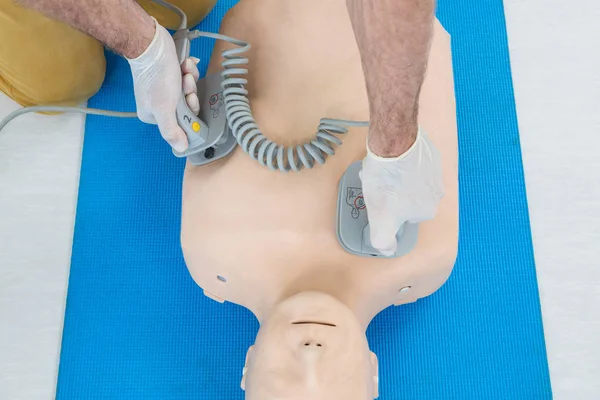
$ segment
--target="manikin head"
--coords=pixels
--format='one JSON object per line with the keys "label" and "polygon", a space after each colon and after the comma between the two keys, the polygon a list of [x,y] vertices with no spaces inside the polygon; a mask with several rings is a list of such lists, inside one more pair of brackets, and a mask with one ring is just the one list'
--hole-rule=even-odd
{"label": "manikin head", "polygon": [[378,397],[378,371],[377,358],[369,349],[364,330],[350,309],[331,296],[315,292],[304,292],[289,298],[278,305],[261,325],[255,343],[248,351],[242,384],[247,400],[334,400],[338,399],[351,400],[371,400]]}

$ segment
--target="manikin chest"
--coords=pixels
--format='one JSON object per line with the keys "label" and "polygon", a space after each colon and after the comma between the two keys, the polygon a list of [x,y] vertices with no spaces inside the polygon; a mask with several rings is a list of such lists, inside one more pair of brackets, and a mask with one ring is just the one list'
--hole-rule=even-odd
{"label": "manikin chest", "polygon": [[[365,258],[346,253],[338,243],[336,233],[336,213],[339,179],[349,165],[365,156],[366,129],[357,128],[342,137],[343,143],[324,165],[297,173],[270,172],[238,149],[228,158],[203,167],[187,166],[183,186],[181,241],[186,263],[193,278],[211,297],[242,305],[257,313],[273,304],[278,299],[303,290],[320,290],[338,297],[359,310],[359,318],[366,322],[385,307],[413,301],[434,291],[446,280],[452,268],[456,252],[458,222],[457,217],[456,134],[449,44],[442,30],[436,27],[429,72],[422,92],[420,121],[442,154],[446,195],[440,205],[437,218],[421,225],[417,247],[407,256],[390,260]],[[251,3],[241,2],[223,22],[222,33],[251,42],[248,89],[255,117],[264,134],[271,139],[286,144],[297,144],[313,136],[321,117],[368,120],[368,104],[360,58],[343,2],[335,5],[340,13],[323,12],[330,24],[320,24],[316,20],[297,15],[287,24],[268,24],[270,12],[246,7],[246,15],[240,7]],[[225,45],[216,43],[209,72],[220,71],[220,54]],[[254,25],[245,24],[251,18]]]}

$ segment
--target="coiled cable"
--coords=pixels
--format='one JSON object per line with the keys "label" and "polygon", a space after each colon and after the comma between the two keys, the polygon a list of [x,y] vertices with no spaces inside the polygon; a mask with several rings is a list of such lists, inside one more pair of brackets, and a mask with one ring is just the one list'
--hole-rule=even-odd
{"label": "coiled cable", "polygon": [[253,159],[272,170],[278,170],[284,172],[294,171],[298,172],[305,168],[312,168],[317,163],[322,164],[326,162],[327,157],[335,153],[334,146],[342,145],[342,141],[332,134],[346,134],[349,127],[369,127],[369,121],[357,121],[323,118],[313,139],[306,143],[294,146],[287,146],[273,142],[264,135],[258,126],[253,116],[247,91],[244,86],[249,82],[244,76],[248,74],[247,65],[249,61],[243,54],[251,48],[249,43],[223,35],[198,31],[189,32],[190,41],[199,37],[206,37],[226,41],[239,47],[225,50],[221,53],[223,58],[221,75],[223,78],[222,85],[224,102],[226,107],[227,123],[240,147]]}

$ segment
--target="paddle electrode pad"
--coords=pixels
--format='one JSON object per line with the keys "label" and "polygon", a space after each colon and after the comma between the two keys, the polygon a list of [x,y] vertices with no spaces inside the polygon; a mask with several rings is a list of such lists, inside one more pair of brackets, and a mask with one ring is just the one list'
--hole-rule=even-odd
{"label": "paddle electrode pad", "polygon": [[178,121],[188,138],[189,147],[185,152],[181,153],[172,150],[177,157],[186,157],[192,165],[201,166],[217,160],[228,155],[235,149],[237,142],[227,123],[224,102],[221,85],[222,79],[221,74],[210,74],[197,82],[198,88],[198,96],[201,101],[199,118],[194,116],[189,110],[184,97],[179,106],[185,107],[177,112]]}
{"label": "paddle electrode pad", "polygon": [[[198,90],[197,94],[200,101],[200,113],[197,117],[188,106],[183,92],[176,110],[176,114],[179,125],[184,131],[188,139],[188,149],[184,152],[178,152],[173,149],[173,154],[178,157],[187,157],[190,163],[197,166],[204,165],[229,155],[235,148],[237,143],[235,138],[227,124],[222,85],[223,78],[220,73],[205,76],[197,82]],[[190,56],[190,47],[189,30],[180,28],[173,36],[180,64]]]}
{"label": "paddle electrode pad", "polygon": [[405,223],[396,236],[398,244],[395,254],[387,257],[371,246],[370,239],[370,233],[366,205],[363,198],[362,185],[359,175],[362,165],[362,161],[358,161],[350,165],[340,180],[338,198],[337,221],[337,235],[340,243],[345,250],[353,254],[367,257],[395,258],[406,254],[412,250],[417,243],[418,229],[418,224]]}

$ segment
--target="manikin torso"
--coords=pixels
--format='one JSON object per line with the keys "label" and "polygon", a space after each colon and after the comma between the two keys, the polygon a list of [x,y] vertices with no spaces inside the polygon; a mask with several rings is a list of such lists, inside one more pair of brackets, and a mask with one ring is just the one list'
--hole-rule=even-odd
{"label": "manikin torso", "polygon": [[[238,148],[230,157],[203,167],[186,166],[183,185],[181,240],[184,257],[191,275],[208,296],[216,300],[233,302],[251,310],[261,322],[255,344],[249,349],[242,381],[247,400],[304,399],[323,399],[364,400],[378,397],[378,359],[369,349],[365,333],[371,319],[386,307],[415,301],[436,291],[450,275],[456,257],[458,236],[457,134],[449,36],[436,21],[427,75],[421,93],[419,122],[441,153],[445,193],[434,219],[421,224],[417,244],[412,252],[397,259],[378,259],[355,256],[344,251],[338,242],[336,234],[336,205],[339,179],[350,164],[365,157],[367,129],[351,129],[325,165],[297,173],[284,173],[267,170]],[[365,82],[358,50],[344,0],[243,0],[227,14],[220,32],[251,43],[248,91],[255,118],[266,136],[280,143],[294,146],[313,137],[321,117],[369,120]],[[229,46],[217,41],[208,73],[221,71],[221,51]]]}
{"label": "manikin torso", "polygon": [[[248,308],[261,320],[276,303],[293,294],[309,290],[328,293],[351,308],[365,328],[374,316],[388,306],[412,302],[437,290],[447,279],[455,261],[458,237],[457,143],[453,80],[449,37],[436,20],[427,75],[421,93],[419,122],[441,153],[444,177],[445,195],[433,220],[421,224],[416,248],[406,256],[390,260],[360,257],[346,253],[338,243],[335,230],[338,182],[349,164],[364,157],[367,129],[357,128],[342,137],[343,143],[324,165],[297,173],[274,172],[261,166],[238,149],[227,159],[202,167],[187,165],[183,185],[181,241],[186,263],[194,280],[211,298],[232,302]],[[281,143],[296,144],[312,137],[321,117],[369,120],[368,103],[360,58],[344,0],[302,2],[274,0],[242,0],[223,20],[221,33],[250,42],[248,88],[255,118],[266,136]],[[221,51],[229,45],[217,41],[208,73],[221,71]]]}

